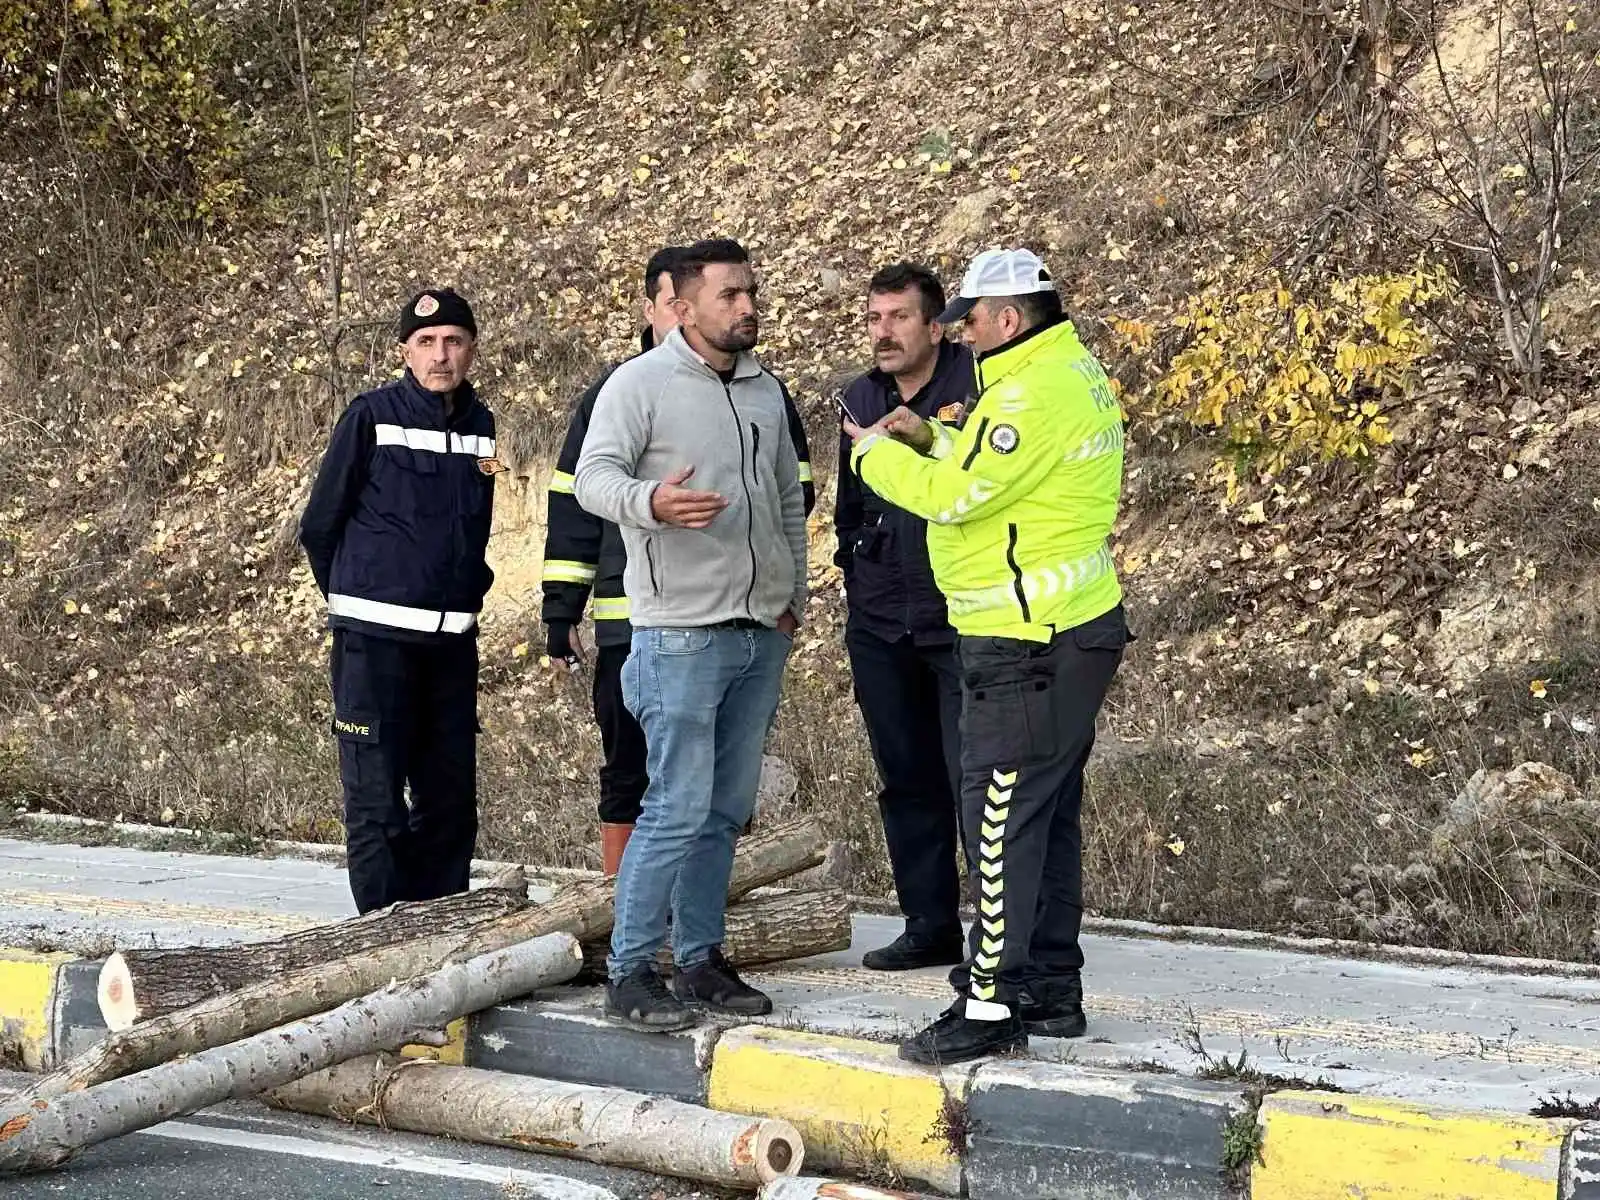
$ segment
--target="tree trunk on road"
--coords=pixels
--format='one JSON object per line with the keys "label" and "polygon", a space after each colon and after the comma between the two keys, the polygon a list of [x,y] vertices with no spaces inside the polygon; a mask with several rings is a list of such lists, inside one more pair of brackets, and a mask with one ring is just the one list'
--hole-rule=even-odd
{"label": "tree trunk on road", "polygon": [[[724,953],[735,967],[747,967],[807,957],[849,947],[851,940],[851,919],[846,894],[836,889],[816,892],[784,892],[748,898],[726,909]],[[584,942],[585,971],[603,974],[609,946],[603,939]],[[664,968],[672,966],[671,947],[662,950],[657,959]]]}
{"label": "tree trunk on road", "polygon": [[431,938],[443,931],[466,935],[528,905],[524,893],[492,886],[431,901],[401,903],[355,918],[312,927],[269,941],[214,946],[124,950],[112,954],[100,970],[97,991],[101,1012],[109,1029],[116,1030],[244,987],[263,979],[286,975],[308,966],[348,958],[374,949]]}
{"label": "tree trunk on road", "polygon": [[[282,976],[269,976],[238,990],[121,1030],[34,1083],[22,1096],[26,1100],[46,1099],[143,1070],[183,1054],[195,1054],[328,1009],[379,988],[390,981],[424,974],[447,962],[458,961],[553,932],[591,939],[608,933],[614,917],[613,880],[594,880],[562,886],[545,904],[528,906],[466,935],[447,930],[418,941],[378,947],[345,959],[309,966]],[[736,897],[811,865],[821,853],[821,834],[813,821],[802,820],[741,840],[729,893]]]}
{"label": "tree trunk on road", "polygon": [[0,1125],[0,1174],[56,1167],[84,1148],[232,1098],[246,1098],[355,1057],[399,1046],[418,1030],[439,1027],[459,1017],[573,977],[581,962],[581,949],[571,935],[555,934],[455,963],[426,976],[392,984],[328,1012],[88,1089],[24,1103]]}
{"label": "tree trunk on road", "polygon": [[[430,970],[453,955],[447,950],[431,961],[419,956],[424,946],[435,947],[441,937],[464,947],[452,957],[490,950],[547,932],[564,931],[585,940],[608,935],[614,914],[613,880],[596,880],[561,886],[546,904],[526,906],[507,890],[487,889],[433,901],[397,905],[360,917],[304,930],[279,939],[232,947],[119,952],[102,966],[98,987],[103,1018],[111,1031],[127,1029],[135,1023],[178,1010],[197,1001],[323,963],[391,947],[403,952],[404,961],[425,964],[412,970],[394,969],[395,978]],[[819,827],[811,819],[800,819],[739,840],[729,890],[730,900],[799,872],[819,861],[824,849]]]}
{"label": "tree trunk on road", "polygon": [[386,1056],[373,1056],[351,1061],[274,1090],[264,1098],[272,1105],[301,1112],[632,1168],[734,1188],[752,1189],[773,1178],[797,1173],[803,1161],[803,1143],[797,1130],[787,1121],[725,1114],[690,1104],[625,1091]]}

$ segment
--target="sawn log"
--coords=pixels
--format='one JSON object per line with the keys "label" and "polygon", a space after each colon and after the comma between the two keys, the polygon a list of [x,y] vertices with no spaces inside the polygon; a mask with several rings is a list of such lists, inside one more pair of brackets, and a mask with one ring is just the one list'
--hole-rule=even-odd
{"label": "sawn log", "polygon": [[687,1103],[620,1090],[379,1055],[350,1061],[265,1094],[267,1103],[295,1111],[620,1166],[732,1188],[752,1189],[779,1176],[798,1174],[805,1152],[799,1132],[788,1121],[722,1113]]}
{"label": "sawn log", "polygon": [[[485,889],[439,900],[398,905],[361,917],[314,927],[273,940],[232,947],[126,951],[111,955],[101,969],[98,986],[102,1016],[113,1031],[264,980],[291,975],[303,968],[390,948],[414,947],[401,955],[392,974],[399,979],[434,968],[452,953],[448,950],[430,959],[443,938],[480,952],[558,929],[589,941],[609,934],[613,915],[611,881],[601,880],[562,885],[545,904],[527,905],[506,889]],[[816,864],[826,848],[816,821],[804,818],[749,835],[737,844],[729,892],[730,900]]]}
{"label": "sawn log", "polygon": [[553,934],[448,965],[428,975],[391,984],[329,1011],[80,1091],[15,1104],[0,1122],[0,1174],[55,1168],[85,1147],[229,1100],[250,1097],[347,1060],[402,1045],[416,1030],[442,1026],[451,1020],[572,977],[581,965],[581,948],[568,934]]}
{"label": "sawn log", "polygon": [[[734,966],[743,968],[796,959],[848,948],[851,943],[851,921],[848,900],[843,890],[831,889],[812,892],[779,892],[744,899],[726,909],[724,952]],[[609,943],[603,939],[584,942],[585,974],[603,974]],[[663,968],[672,965],[670,945],[658,957]]]}

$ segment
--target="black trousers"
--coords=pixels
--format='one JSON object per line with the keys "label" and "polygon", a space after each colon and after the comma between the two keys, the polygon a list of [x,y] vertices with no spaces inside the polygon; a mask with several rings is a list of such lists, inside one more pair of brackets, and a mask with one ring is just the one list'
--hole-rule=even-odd
{"label": "black trousers", "polygon": [[1130,636],[1121,606],[1059,635],[1047,644],[1000,638],[962,637],[959,644],[963,689],[962,740],[962,797],[969,852],[978,865],[968,880],[977,917],[970,931],[968,962],[951,973],[952,985],[977,999],[1016,1006],[1023,991],[1038,1004],[1081,999],[1082,843],[1080,823],[1084,772],[1094,741],[1096,719]]}
{"label": "black trousers", "polygon": [[959,726],[961,711],[960,674],[953,646],[917,646],[908,635],[892,642],[860,628],[850,628],[844,638],[852,667],[856,699],[864,719],[881,783],[879,804],[896,890],[909,935],[934,940],[960,937],[958,855],[961,840],[957,799],[960,775]]}
{"label": "black trousers", "polygon": [[467,890],[477,831],[476,768],[478,647],[475,636],[461,636],[439,643],[416,643],[336,629],[332,653],[333,729],[339,743],[350,886],[359,912],[364,913],[398,901],[430,899]]}
{"label": "black trousers", "polygon": [[600,645],[596,652],[592,693],[594,715],[601,734],[603,761],[599,774],[600,792],[598,811],[600,821],[609,824],[633,824],[637,821],[648,782],[646,741],[642,728],[624,703],[621,672],[630,652],[629,644]]}

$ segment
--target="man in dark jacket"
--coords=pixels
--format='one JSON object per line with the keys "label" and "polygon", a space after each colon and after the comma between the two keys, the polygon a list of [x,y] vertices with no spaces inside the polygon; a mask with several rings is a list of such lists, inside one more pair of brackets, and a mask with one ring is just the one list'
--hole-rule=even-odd
{"label": "man in dark jacket", "polygon": [[[618,526],[581,508],[573,494],[574,476],[598,393],[619,364],[612,363],[577,398],[549,488],[543,579],[542,621],[547,626],[547,653],[552,662],[575,669],[587,656],[578,629],[592,594],[595,649],[592,695],[594,716],[601,734],[603,760],[599,775],[599,813],[603,873],[615,876],[638,815],[648,782],[645,739],[639,724],[623,702],[621,676],[633,637],[623,583],[626,555]],[[645,264],[641,352],[649,351],[677,326],[671,272],[684,250],[670,245],[657,250]],[[783,389],[789,430],[799,454],[807,515],[815,502],[805,431],[791,397]]]}
{"label": "man in dark jacket", "polygon": [[497,460],[494,418],[466,379],[476,352],[477,327],[469,303],[450,289],[429,289],[410,299],[400,315],[398,335],[406,371],[400,379],[355,397],[338,420],[300,525],[300,537],[318,585],[328,602],[332,649],[333,730],[339,741],[350,885],[360,913],[405,900],[424,900],[466,890],[476,837],[477,619],[494,576],[486,561]]}
{"label": "man in dark jacket", "polygon": [[[842,435],[835,521],[838,543],[835,561],[844,572],[848,607],[846,642],[860,706],[882,784],[879,804],[905,930],[892,944],[867,952],[862,964],[872,969],[895,970],[960,963],[965,955],[959,916],[958,845],[960,674],[945,605],[928,561],[925,521],[881,499],[850,469],[852,442]],[[867,325],[876,367],[848,386],[841,405],[852,420],[869,425],[904,404],[923,416],[957,424],[974,391],[974,362],[967,348],[945,341],[937,318],[946,305],[943,288],[932,272],[905,262],[881,269],[868,283]]]}

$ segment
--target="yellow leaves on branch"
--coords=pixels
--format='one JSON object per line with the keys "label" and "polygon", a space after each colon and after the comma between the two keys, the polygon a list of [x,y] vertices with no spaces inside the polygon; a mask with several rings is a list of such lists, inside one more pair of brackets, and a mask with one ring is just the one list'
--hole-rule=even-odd
{"label": "yellow leaves on branch", "polygon": [[[1364,458],[1394,439],[1384,409],[1407,392],[1434,346],[1419,318],[1428,306],[1450,295],[1455,285],[1442,267],[1422,267],[1405,274],[1365,275],[1335,281],[1314,292],[1277,278],[1241,294],[1214,288],[1194,297],[1173,323],[1188,339],[1154,386],[1154,415],[1175,414],[1197,429],[1223,434],[1232,457],[1274,476],[1303,461]],[[1128,352],[1139,355],[1151,346],[1156,331],[1138,322],[1115,321],[1112,333]],[[1225,471],[1232,492],[1238,474]]]}

